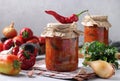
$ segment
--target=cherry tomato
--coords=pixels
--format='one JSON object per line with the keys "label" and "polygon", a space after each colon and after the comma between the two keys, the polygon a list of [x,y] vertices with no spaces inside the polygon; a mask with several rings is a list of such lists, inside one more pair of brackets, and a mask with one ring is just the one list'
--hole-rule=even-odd
{"label": "cherry tomato", "polygon": [[27,43],[32,43],[36,44],[39,43],[39,40],[37,36],[34,36],[28,40]]}
{"label": "cherry tomato", "polygon": [[35,56],[33,56],[30,52],[22,50],[21,49],[18,53],[18,55],[17,55],[21,63],[21,69],[26,70],[30,69],[31,68],[32,68],[35,63],[36,59]]}
{"label": "cherry tomato", "polygon": [[37,46],[34,45],[36,44],[30,43],[24,43],[26,44],[23,44],[20,46],[20,50],[22,50],[30,52],[32,55],[36,57],[38,52]]}
{"label": "cherry tomato", "polygon": [[20,33],[20,37],[21,35],[25,41],[29,40],[33,35],[33,31],[29,28],[27,27],[23,27],[25,28],[21,29]]}
{"label": "cherry tomato", "polygon": [[17,55],[19,51],[19,46],[16,45],[12,50],[12,54]]}
{"label": "cherry tomato", "polygon": [[23,38],[21,37],[23,36],[17,36],[13,38],[14,43],[19,46],[23,44],[24,42]]}
{"label": "cherry tomato", "polygon": [[3,51],[3,44],[4,43],[0,42],[0,52]]}
{"label": "cherry tomato", "polygon": [[43,44],[45,44],[45,37],[39,37],[39,41],[40,45]]}
{"label": "cherry tomato", "polygon": [[5,41],[3,45],[3,50],[7,50],[11,48],[13,45],[14,47],[14,43],[12,39],[9,39]]}

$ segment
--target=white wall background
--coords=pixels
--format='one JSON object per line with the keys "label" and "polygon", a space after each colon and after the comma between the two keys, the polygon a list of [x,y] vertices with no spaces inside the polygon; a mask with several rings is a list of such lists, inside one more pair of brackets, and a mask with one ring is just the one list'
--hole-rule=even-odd
{"label": "white wall background", "polygon": [[[13,21],[15,22],[15,26],[18,31],[22,28],[25,27],[29,27],[33,30],[35,35],[39,36],[43,30],[47,23],[53,22],[57,22],[53,17],[48,15],[45,13],[43,12],[46,10],[54,10],[61,14],[62,15],[66,16],[70,16],[73,13],[78,13],[83,10],[88,9],[91,14],[102,15],[108,15],[110,23],[112,24],[112,28],[110,28],[109,37],[112,40],[117,41],[115,40],[120,40],[120,0],[0,0],[0,37],[2,37],[2,33],[1,32],[4,27],[8,25]],[[78,23],[79,29],[83,30],[84,27],[80,24],[82,19],[84,15],[80,18],[80,19]]]}

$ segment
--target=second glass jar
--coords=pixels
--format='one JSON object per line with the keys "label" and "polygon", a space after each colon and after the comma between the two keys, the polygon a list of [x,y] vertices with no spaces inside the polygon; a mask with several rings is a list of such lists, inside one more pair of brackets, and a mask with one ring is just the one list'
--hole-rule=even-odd
{"label": "second glass jar", "polygon": [[86,16],[85,17],[82,23],[84,26],[84,44],[85,42],[89,42],[98,41],[104,43],[107,45],[109,44],[109,29],[111,26],[111,25],[108,21],[107,19],[109,18],[107,16],[93,15],[88,15]]}
{"label": "second glass jar", "polygon": [[107,28],[101,27],[97,27],[97,25],[93,25],[95,26],[85,26],[84,29],[84,42],[86,42],[99,41],[105,43],[107,46],[108,44],[108,31],[110,31],[105,29]]}

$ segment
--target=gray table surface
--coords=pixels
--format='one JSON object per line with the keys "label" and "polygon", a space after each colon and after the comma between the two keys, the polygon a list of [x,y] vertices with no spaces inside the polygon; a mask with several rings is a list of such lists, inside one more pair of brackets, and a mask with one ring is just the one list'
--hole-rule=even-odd
{"label": "gray table surface", "polygon": [[[31,78],[29,78],[26,74],[26,73],[21,71],[19,75],[15,76],[9,76],[1,74],[0,75],[0,81],[74,81],[72,80],[64,80],[51,78],[42,76],[35,75]],[[87,80],[90,81],[120,81],[120,69],[118,69],[117,71],[116,69],[115,75],[114,75],[109,79],[104,79],[98,78]],[[40,58],[44,58],[44,56],[40,56],[42,57],[38,57]],[[81,62],[79,62],[80,67],[81,66]],[[80,59],[79,61],[81,61]]]}

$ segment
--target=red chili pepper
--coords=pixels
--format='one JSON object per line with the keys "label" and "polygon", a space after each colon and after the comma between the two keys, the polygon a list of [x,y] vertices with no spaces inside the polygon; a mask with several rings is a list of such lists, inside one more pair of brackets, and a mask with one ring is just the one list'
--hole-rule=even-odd
{"label": "red chili pepper", "polygon": [[79,20],[79,16],[83,13],[88,11],[89,10],[85,10],[81,12],[78,14],[72,14],[71,16],[67,17],[65,17],[61,15],[54,11],[50,10],[44,12],[47,12],[45,13],[52,15],[55,19],[61,23],[66,24],[76,22]]}

